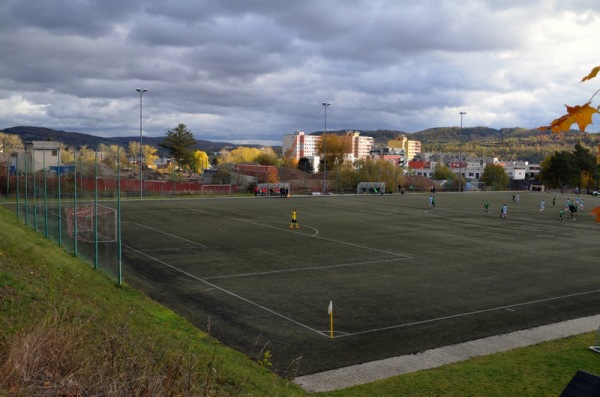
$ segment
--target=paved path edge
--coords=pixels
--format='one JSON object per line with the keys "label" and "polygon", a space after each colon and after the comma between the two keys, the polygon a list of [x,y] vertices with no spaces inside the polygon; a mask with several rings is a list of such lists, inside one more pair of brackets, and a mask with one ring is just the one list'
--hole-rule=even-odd
{"label": "paved path edge", "polygon": [[438,367],[448,364],[467,360],[473,358],[533,345],[549,341],[598,330],[600,323],[600,315],[590,316],[489,337],[433,349],[415,354],[394,357],[303,376],[295,378],[294,382],[308,392],[323,392],[337,390],[409,373]]}

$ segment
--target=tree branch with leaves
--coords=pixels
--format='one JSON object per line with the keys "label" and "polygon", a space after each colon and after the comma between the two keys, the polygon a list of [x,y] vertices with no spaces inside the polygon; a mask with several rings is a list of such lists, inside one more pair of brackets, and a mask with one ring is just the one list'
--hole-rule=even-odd
{"label": "tree branch with leaves", "polygon": [[[541,127],[538,129],[546,130],[551,129],[554,133],[563,132],[568,132],[572,125],[576,123],[581,131],[584,132],[588,125],[592,124],[592,116],[597,113],[600,113],[600,106],[595,107],[591,105],[594,98],[600,91],[598,88],[584,105],[569,106],[565,105],[568,113],[555,120],[549,126]],[[580,83],[590,80],[596,77],[600,71],[600,66],[596,66],[591,70],[589,74],[583,77]],[[600,222],[600,206],[593,209],[592,214],[596,215],[595,222]],[[597,173],[597,157],[595,161],[594,173]]]}
{"label": "tree branch with leaves", "polygon": [[[572,106],[566,105],[567,113],[551,122],[550,126],[543,126],[538,128],[541,130],[550,130],[555,133],[564,132],[568,132],[573,124],[577,124],[580,130],[584,132],[588,125],[592,124],[592,116],[600,111],[600,107],[593,107],[591,104],[594,98],[599,92],[600,92],[599,88],[584,105],[580,105]],[[582,79],[580,83],[590,80],[596,77],[600,70],[600,66],[595,66],[589,74]]]}

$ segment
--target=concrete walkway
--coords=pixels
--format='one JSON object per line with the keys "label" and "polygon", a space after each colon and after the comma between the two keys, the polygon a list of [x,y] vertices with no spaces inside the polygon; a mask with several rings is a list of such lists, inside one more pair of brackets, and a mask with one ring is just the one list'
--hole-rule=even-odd
{"label": "concrete walkway", "polygon": [[383,379],[403,374],[437,367],[452,363],[463,361],[476,357],[488,355],[570,336],[598,330],[600,323],[600,315],[596,315],[509,333],[438,348],[415,354],[390,358],[304,376],[298,377],[293,381],[309,392],[322,392],[342,389]]}

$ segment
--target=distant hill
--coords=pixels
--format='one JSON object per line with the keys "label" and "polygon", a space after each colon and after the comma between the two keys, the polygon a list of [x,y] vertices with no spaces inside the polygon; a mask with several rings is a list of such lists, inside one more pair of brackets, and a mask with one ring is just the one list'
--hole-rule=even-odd
{"label": "distant hill", "polygon": [[80,146],[85,145],[94,148],[103,143],[106,144],[115,144],[109,138],[102,138],[92,135],[75,132],[69,132],[42,127],[26,126],[19,126],[0,130],[8,134],[12,134],[19,135],[23,141],[55,141],[63,143],[69,146]]}
{"label": "distant hill", "polygon": [[[92,135],[75,132],[70,132],[42,127],[28,126],[19,126],[15,127],[6,128],[0,131],[5,133],[19,135],[23,141],[45,141],[49,140],[63,143],[69,146],[87,146],[94,149],[101,144],[108,145],[115,144],[125,147],[132,141],[139,142],[140,136],[103,138]],[[203,140],[197,140],[196,148],[211,154],[219,151],[224,148],[231,150],[242,145],[223,142],[214,142]],[[158,148],[160,153],[164,151],[157,145],[164,140],[164,137],[149,137],[143,136],[142,140],[144,144],[152,145]],[[243,145],[244,146],[255,147],[259,148],[263,145]]]}
{"label": "distant hill", "polygon": [[[404,135],[411,136],[414,134],[407,133],[402,131],[394,130],[367,130],[347,129],[342,130],[335,130],[327,131],[328,134],[333,133],[340,135],[345,135],[348,131],[359,132],[361,136],[368,136],[373,137],[375,142],[375,146],[387,145],[387,141],[394,139],[399,136]],[[323,131],[317,131],[309,134],[312,135],[319,136],[323,134]]]}
{"label": "distant hill", "polygon": [[[546,135],[551,137],[552,133],[549,131],[541,131],[537,129],[511,128],[496,129],[485,127],[471,127],[467,128],[453,127],[439,127],[437,128],[432,128],[411,134],[411,139],[418,140],[423,144],[434,143],[440,143],[457,141],[462,140],[463,142],[482,141],[500,141],[511,138],[526,138]],[[460,135],[464,138],[459,139]]]}

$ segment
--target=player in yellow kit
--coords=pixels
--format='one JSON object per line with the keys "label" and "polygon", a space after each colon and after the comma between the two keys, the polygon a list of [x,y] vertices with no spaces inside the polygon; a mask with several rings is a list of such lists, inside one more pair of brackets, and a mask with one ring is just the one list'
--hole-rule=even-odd
{"label": "player in yellow kit", "polygon": [[295,226],[298,230],[299,226],[297,222],[297,214],[295,208],[292,213],[292,217],[291,221],[290,228],[292,228]]}

